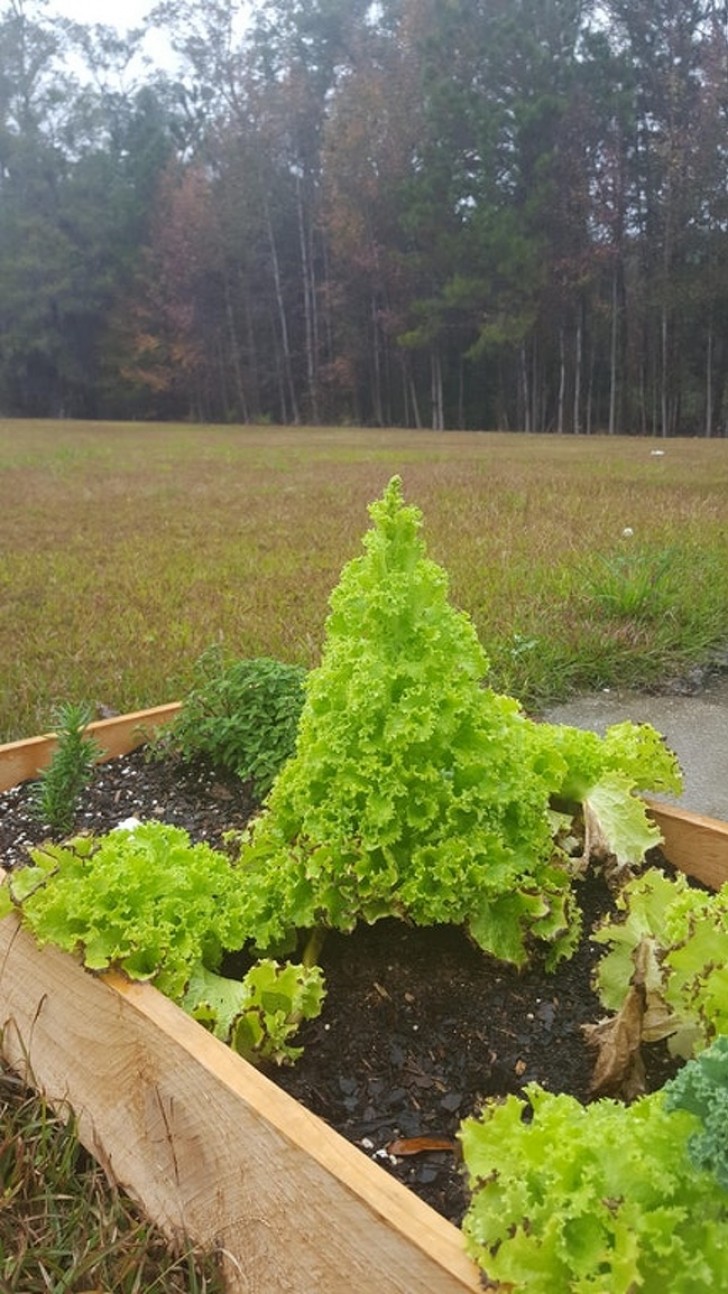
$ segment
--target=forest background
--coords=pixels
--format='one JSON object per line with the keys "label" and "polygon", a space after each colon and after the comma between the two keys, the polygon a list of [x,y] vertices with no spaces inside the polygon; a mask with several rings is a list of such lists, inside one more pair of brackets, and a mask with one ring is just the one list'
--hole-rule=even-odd
{"label": "forest background", "polygon": [[259,0],[242,29],[236,0],[162,0],[149,16],[180,56],[176,72],[139,61],[141,35],[52,17],[43,0],[7,0],[0,14],[0,414],[20,416],[293,423],[714,436],[728,433],[728,10],[720,0]]}

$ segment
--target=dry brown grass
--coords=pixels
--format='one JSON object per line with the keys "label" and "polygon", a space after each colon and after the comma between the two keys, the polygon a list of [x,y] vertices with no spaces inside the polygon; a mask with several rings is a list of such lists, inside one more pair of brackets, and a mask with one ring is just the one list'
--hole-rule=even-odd
{"label": "dry brown grass", "polygon": [[[450,572],[453,601],[471,613],[494,664],[494,681],[533,702],[585,684],[642,680],[702,657],[728,635],[728,442],[720,441],[534,437],[511,435],[4,421],[0,425],[0,741],[42,731],[56,701],[88,699],[122,711],[175,698],[186,689],[196,657],[218,638],[241,657],[267,654],[312,665],[320,652],[327,599],[345,561],[357,553],[367,522],[366,507],[396,471],[403,477],[406,497],[423,509],[429,552]],[[620,592],[643,583],[645,616]],[[623,528],[635,531],[627,549]]]}

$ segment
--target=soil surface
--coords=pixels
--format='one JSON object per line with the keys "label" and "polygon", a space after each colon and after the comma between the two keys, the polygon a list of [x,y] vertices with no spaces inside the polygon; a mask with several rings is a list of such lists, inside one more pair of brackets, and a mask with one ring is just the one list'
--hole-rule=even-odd
{"label": "soil surface", "polygon": [[[586,932],[574,957],[549,975],[538,962],[520,973],[484,955],[453,927],[415,928],[391,919],[346,935],[329,934],[321,958],[328,990],[322,1015],[299,1032],[306,1051],[293,1068],[275,1070],[270,1077],[448,1218],[458,1224],[467,1201],[455,1136],[461,1118],[478,1111],[485,1098],[519,1092],[533,1079],[548,1088],[588,1099],[592,1061],[580,1025],[598,1020],[603,1013],[589,981],[601,949],[588,937],[595,921],[613,905],[603,879],[596,874],[578,885]],[[79,804],[74,831],[104,832],[128,817],[165,819],[185,828],[193,839],[221,846],[223,831],[242,827],[257,807],[245,785],[201,765],[148,762],[139,751],[101,765]],[[27,858],[27,847],[48,837],[48,830],[28,814],[28,784],[0,794],[0,860],[12,867]],[[675,1069],[662,1043],[645,1050],[648,1088],[658,1088]]]}

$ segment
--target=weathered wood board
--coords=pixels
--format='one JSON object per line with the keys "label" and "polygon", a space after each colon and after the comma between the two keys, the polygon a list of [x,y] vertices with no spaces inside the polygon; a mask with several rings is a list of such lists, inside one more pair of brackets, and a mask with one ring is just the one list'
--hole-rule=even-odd
{"label": "weathered wood board", "polygon": [[[229,1294],[473,1294],[482,1289],[475,1266],[466,1258],[460,1233],[398,1182],[147,984],[131,984],[121,976],[93,977],[69,957],[52,948],[40,950],[12,915],[0,923],[0,1044],[5,1060],[56,1105],[73,1108],[83,1143],[170,1236],[183,1235],[205,1248],[222,1247]],[[90,725],[108,757],[127,752],[178,711],[173,704]],[[53,736],[0,746],[0,790],[36,774],[51,759]]]}
{"label": "weathered wood board", "polygon": [[[82,1141],[170,1236],[182,1234],[206,1248],[223,1247],[229,1294],[475,1294],[482,1289],[475,1266],[465,1256],[460,1233],[399,1183],[148,985],[132,984],[119,975],[91,976],[69,957],[51,948],[40,950],[12,915],[0,923],[0,1043],[5,1060],[57,1105],[69,1105],[77,1115]],[[728,824],[650,802],[650,810],[665,836],[665,854],[678,866],[715,888],[728,880]],[[177,706],[165,706],[93,725],[107,755],[124,753],[176,712]],[[0,747],[0,789],[32,775],[50,759],[52,737]]]}
{"label": "weathered wood board", "polygon": [[[127,753],[143,743],[152,732],[173,718],[180,708],[180,702],[165,705],[91,723],[88,729],[102,748],[102,761]],[[52,733],[25,740],[0,745],[0,792],[34,776],[49,764],[56,746],[56,737]]]}
{"label": "weathered wood board", "polygon": [[649,811],[663,835],[663,851],[672,864],[712,889],[718,889],[728,881],[728,823],[706,817],[672,806],[648,800]]}
{"label": "weathered wood board", "polygon": [[207,1249],[220,1244],[227,1255],[226,1272],[230,1294],[462,1294],[480,1289],[476,1271],[465,1255],[459,1232],[380,1168],[148,985],[132,984],[120,976],[93,977],[68,956],[50,947],[41,951],[12,915],[0,923],[0,1017],[4,1058],[57,1106],[66,1101],[77,1115],[82,1142],[170,1235],[185,1235]]}

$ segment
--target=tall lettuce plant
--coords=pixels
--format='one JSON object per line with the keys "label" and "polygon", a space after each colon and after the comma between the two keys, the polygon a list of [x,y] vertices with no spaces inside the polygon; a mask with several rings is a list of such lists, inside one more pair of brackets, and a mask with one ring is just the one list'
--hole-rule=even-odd
{"label": "tall lettuce plant", "polygon": [[331,598],[321,665],[308,676],[295,756],[276,779],[266,811],[255,823],[242,849],[242,871],[249,898],[249,926],[261,948],[290,940],[295,929],[352,929],[358,921],[396,915],[424,925],[443,921],[465,925],[476,942],[489,953],[522,965],[534,941],[545,941],[551,964],[571,950],[580,930],[569,862],[556,845],[549,801],[556,795],[585,801],[605,777],[611,780],[610,805],[622,801],[623,852],[641,854],[657,837],[631,793],[634,783],[676,784],[675,762],[654,733],[644,742],[633,725],[625,725],[620,742],[528,721],[517,702],[482,685],[489,665],[470,618],[450,605],[446,572],[426,556],[419,510],[404,503],[400,478],[396,476],[370,510],[373,525],[364,538],[364,553],[347,564]]}

